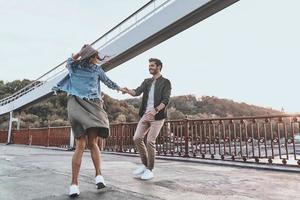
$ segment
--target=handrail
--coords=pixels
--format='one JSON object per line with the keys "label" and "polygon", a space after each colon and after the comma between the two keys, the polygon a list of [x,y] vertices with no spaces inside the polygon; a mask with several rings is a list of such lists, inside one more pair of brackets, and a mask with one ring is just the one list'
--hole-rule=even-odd
{"label": "handrail", "polygon": [[120,26],[130,19],[141,11],[153,2],[157,1],[155,0],[150,0],[150,1],[136,11],[132,14],[119,23],[108,31],[103,35],[97,39],[93,42],[90,44],[93,45],[99,41],[104,38],[110,33],[117,29]]}
{"label": "handrail", "polygon": [[[173,120],[166,120],[165,122],[167,123],[182,122],[186,120],[191,122],[198,121],[218,121],[229,120],[227,121],[234,120],[245,120],[262,119],[281,118],[289,117],[294,118],[300,117],[300,113],[295,113],[297,114],[291,114],[273,115],[255,116],[251,116],[233,117],[227,117],[209,118],[205,118],[189,119],[189,118]],[[134,125],[138,123],[139,122],[123,122],[119,123],[111,123],[113,126],[121,124],[126,125]]]}

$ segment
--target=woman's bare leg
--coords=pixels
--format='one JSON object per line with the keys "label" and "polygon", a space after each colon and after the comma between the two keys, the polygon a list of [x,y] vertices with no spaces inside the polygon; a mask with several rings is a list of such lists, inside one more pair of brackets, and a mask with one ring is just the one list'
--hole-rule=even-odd
{"label": "woman's bare leg", "polygon": [[80,169],[82,158],[82,156],[86,146],[86,136],[84,135],[77,139],[76,140],[76,147],[75,151],[73,155],[72,162],[72,183],[70,184],[74,185],[72,184],[78,185],[78,177]]}
{"label": "woman's bare leg", "polygon": [[95,176],[101,175],[101,153],[98,146],[98,138],[97,131],[99,130],[93,128],[88,130],[88,148],[90,149],[91,153],[91,155],[95,169]]}

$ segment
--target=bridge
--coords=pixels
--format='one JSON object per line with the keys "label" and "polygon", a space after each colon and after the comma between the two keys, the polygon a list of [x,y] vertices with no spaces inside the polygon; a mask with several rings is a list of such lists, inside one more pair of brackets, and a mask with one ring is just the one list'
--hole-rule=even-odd
{"label": "bridge", "polygon": [[[111,135],[105,140],[99,140],[99,145],[104,153],[104,161],[109,164],[103,168],[108,177],[108,192],[104,193],[86,192],[82,197],[86,199],[104,198],[113,199],[181,199],[187,196],[191,199],[284,199],[299,199],[300,143],[300,114],[287,115],[220,118],[170,120],[166,121],[156,141],[158,164],[157,173],[161,175],[149,184],[142,183],[132,179],[128,179],[128,174],[137,164],[137,151],[133,143],[132,139],[137,123],[127,123],[111,124]],[[66,180],[70,175],[69,162],[70,154],[69,150],[74,150],[74,140],[71,127],[53,127],[18,129],[11,128],[14,121],[19,122],[18,116],[13,115],[23,109],[54,95],[52,88],[68,74],[65,68],[66,61],[63,61],[25,87],[0,101],[0,116],[9,113],[10,117],[8,130],[0,131],[0,171],[0,198],[9,199],[65,199],[63,188],[67,185]],[[111,70],[123,63],[237,2],[239,0],[191,0],[187,1],[177,0],[151,0],[135,12],[90,44],[104,54],[110,55],[110,62],[101,64],[105,71]],[[88,192],[91,182],[87,177],[92,177],[92,170],[85,165],[82,183],[82,188]],[[15,182],[19,183],[20,192],[15,192]],[[42,189],[49,187],[49,183],[53,188],[47,192]],[[49,162],[50,156],[56,162]],[[271,172],[256,169],[275,170]],[[15,145],[2,145],[6,143]]]}
{"label": "bridge", "polygon": [[[160,133],[169,136],[165,138],[162,136],[157,143],[168,149],[160,151],[164,154],[176,154],[188,157],[191,152],[195,158],[198,156],[205,158],[207,153],[212,158],[219,157],[222,159],[229,155],[233,161],[238,157],[245,160],[253,157],[257,163],[260,158],[267,159],[270,164],[275,157],[279,157],[284,165],[291,158],[300,165],[298,157],[299,149],[298,142],[296,139],[299,132],[299,115],[283,115],[281,116],[261,116],[249,118],[234,118],[170,121],[165,124],[168,130]],[[102,63],[102,66],[105,71],[111,70],[123,63],[175,35],[179,33],[237,2],[239,0],[193,0],[188,3],[178,0],[151,0],[135,12],[90,44],[96,48],[103,54],[111,56],[109,63]],[[67,75],[67,71],[65,67],[66,60],[59,64],[47,72],[25,87],[0,101],[0,116],[7,113],[10,114],[8,134],[3,133],[1,137],[5,139],[7,143],[13,143],[13,138],[23,137],[22,130],[18,135],[16,130],[12,131],[12,122],[18,121],[18,117],[14,118],[14,112],[17,113],[24,108],[39,102],[53,95],[54,93],[52,88]],[[130,146],[132,133],[135,125],[123,124],[121,129],[115,129],[121,125],[112,125],[112,130],[116,130],[113,136],[106,141],[107,147],[111,144],[116,147],[115,143],[120,144],[119,151],[134,151]],[[72,134],[69,134],[69,140],[68,144],[71,149],[74,144]],[[178,145],[176,150],[173,143],[173,150],[170,146],[172,142]],[[122,130],[127,129],[128,135],[124,136]],[[26,144],[30,142],[26,141],[22,142]],[[130,125],[133,129],[129,129]]]}

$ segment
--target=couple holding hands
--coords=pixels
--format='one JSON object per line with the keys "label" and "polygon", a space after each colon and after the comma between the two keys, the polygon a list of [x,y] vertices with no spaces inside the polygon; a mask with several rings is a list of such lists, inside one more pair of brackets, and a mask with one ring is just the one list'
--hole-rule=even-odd
{"label": "couple holding hands", "polygon": [[[144,180],[151,180],[154,176],[153,171],[156,151],[155,146],[156,139],[164,123],[167,113],[166,108],[169,102],[171,90],[171,85],[170,81],[162,76],[161,72],[163,64],[158,58],[149,58],[149,71],[152,77],[145,79],[141,85],[135,89],[130,89],[120,86],[108,78],[99,63],[101,61],[105,61],[105,57],[101,59],[98,51],[93,48],[89,45],[84,45],[80,52],[68,59],[66,67],[68,70],[69,74],[55,86],[52,90],[68,92],[68,97],[67,106],[68,116],[76,142],[76,148],[72,160],[72,179],[69,193],[70,197],[76,197],[80,195],[79,188],[78,179],[81,163],[83,153],[87,144],[90,150],[92,159],[95,169],[95,182],[97,189],[103,189],[106,185],[101,170],[101,164],[100,151],[98,145],[98,137],[105,138],[109,137],[109,123],[107,114],[103,108],[101,96],[101,86],[100,82],[104,83],[108,88],[126,93],[134,97],[143,94],[141,106],[139,110],[140,119],[135,132],[133,139],[140,155],[142,165],[133,171],[133,175]],[[147,134],[147,141],[145,145],[144,138]]]}

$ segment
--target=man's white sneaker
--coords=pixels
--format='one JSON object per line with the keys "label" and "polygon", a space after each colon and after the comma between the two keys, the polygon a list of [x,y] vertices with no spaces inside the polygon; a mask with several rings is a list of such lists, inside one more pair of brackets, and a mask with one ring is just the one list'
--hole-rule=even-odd
{"label": "man's white sneaker", "polygon": [[106,187],[106,184],[104,180],[103,176],[99,175],[95,177],[95,181],[96,187],[97,189],[101,189]]}
{"label": "man's white sneaker", "polygon": [[137,169],[132,172],[132,174],[136,177],[140,178],[143,173],[145,172],[146,168],[146,166],[145,165],[141,165],[141,166],[137,168]]}
{"label": "man's white sneaker", "polygon": [[153,178],[154,178],[154,173],[150,170],[148,169],[147,168],[141,176],[141,179],[144,180],[149,180]]}
{"label": "man's white sneaker", "polygon": [[80,193],[78,185],[71,185],[69,189],[69,196],[72,198],[78,197]]}

